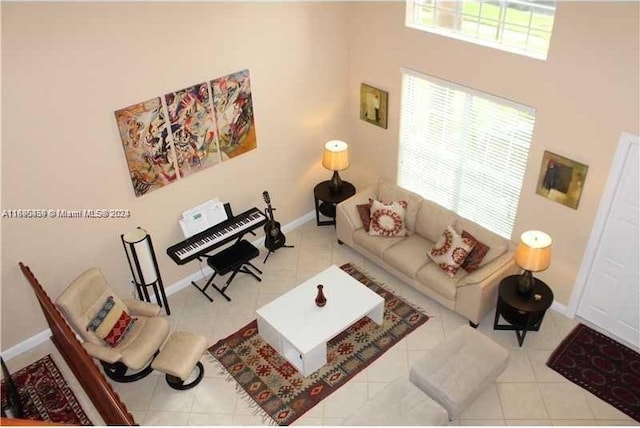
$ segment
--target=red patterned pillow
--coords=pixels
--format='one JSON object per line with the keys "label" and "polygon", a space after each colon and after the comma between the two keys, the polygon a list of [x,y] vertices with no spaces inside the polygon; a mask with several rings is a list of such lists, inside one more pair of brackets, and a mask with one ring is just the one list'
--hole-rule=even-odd
{"label": "red patterned pillow", "polygon": [[131,317],[130,315],[123,311],[111,330],[109,332],[104,338],[106,343],[113,347],[117,345],[122,339],[132,326],[136,319]]}
{"label": "red patterned pillow", "polygon": [[470,273],[478,269],[480,264],[487,253],[490,249],[490,247],[477,240],[474,236],[467,232],[468,231],[463,230],[462,234],[462,238],[466,238],[475,243],[473,248],[467,257],[464,261],[461,266],[464,270]]}
{"label": "red patterned pillow", "polygon": [[94,318],[87,327],[87,331],[93,331],[97,337],[102,339],[111,346],[116,346],[120,341],[124,335],[132,325],[135,320],[131,318],[123,304],[115,300],[113,296],[108,296],[105,302]]}
{"label": "red patterned pillow", "polygon": [[374,236],[394,237],[406,235],[405,222],[405,217],[407,205],[407,201],[396,201],[389,204],[385,204],[373,199],[371,207],[371,219],[369,235]]}
{"label": "red patterned pillow", "polygon": [[364,228],[366,232],[369,232],[371,219],[370,216],[371,202],[369,202],[369,203],[356,206]]}
{"label": "red patterned pillow", "polygon": [[427,253],[429,257],[443,269],[450,277],[454,277],[458,270],[473,248],[474,243],[470,239],[464,238],[457,234],[451,226],[448,226],[438,241],[431,250]]}

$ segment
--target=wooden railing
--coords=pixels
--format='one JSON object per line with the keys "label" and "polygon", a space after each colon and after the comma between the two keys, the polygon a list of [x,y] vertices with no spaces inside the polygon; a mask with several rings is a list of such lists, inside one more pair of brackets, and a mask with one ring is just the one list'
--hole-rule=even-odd
{"label": "wooden railing", "polygon": [[124,404],[81,344],[72,330],[33,274],[29,267],[20,262],[19,265],[22,272],[32,287],[39,302],[52,333],[51,339],[69,366],[107,425],[135,425],[134,419]]}

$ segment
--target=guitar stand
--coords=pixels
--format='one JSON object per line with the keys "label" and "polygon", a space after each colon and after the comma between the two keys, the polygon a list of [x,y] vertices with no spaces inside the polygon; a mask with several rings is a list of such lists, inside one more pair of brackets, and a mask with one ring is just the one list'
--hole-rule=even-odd
{"label": "guitar stand", "polygon": [[[273,253],[277,250],[269,250],[263,262],[263,264],[266,263],[267,260],[271,253]],[[292,245],[283,245],[279,248],[294,248],[294,246]]]}

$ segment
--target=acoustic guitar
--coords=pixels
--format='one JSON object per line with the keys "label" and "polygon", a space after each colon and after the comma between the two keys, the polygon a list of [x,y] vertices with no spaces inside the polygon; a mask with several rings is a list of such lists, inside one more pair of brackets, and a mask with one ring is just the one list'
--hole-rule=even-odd
{"label": "acoustic guitar", "polygon": [[268,219],[264,227],[265,235],[265,246],[269,251],[269,253],[273,252],[278,249],[285,246],[286,238],[284,234],[282,233],[279,222],[275,221],[273,213],[275,209],[271,207],[270,197],[268,192],[264,190],[263,195],[264,200],[267,205],[266,212]]}

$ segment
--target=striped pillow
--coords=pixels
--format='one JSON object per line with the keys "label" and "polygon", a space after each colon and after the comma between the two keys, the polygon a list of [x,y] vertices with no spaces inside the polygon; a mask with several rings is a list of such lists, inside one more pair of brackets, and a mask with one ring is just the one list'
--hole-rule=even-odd
{"label": "striped pillow", "polygon": [[125,307],[120,303],[115,301],[113,296],[109,296],[102,307],[87,327],[87,331],[92,331],[100,338],[112,347],[117,345],[134,323],[135,319],[128,314]]}

